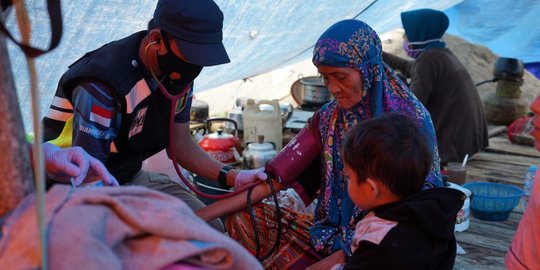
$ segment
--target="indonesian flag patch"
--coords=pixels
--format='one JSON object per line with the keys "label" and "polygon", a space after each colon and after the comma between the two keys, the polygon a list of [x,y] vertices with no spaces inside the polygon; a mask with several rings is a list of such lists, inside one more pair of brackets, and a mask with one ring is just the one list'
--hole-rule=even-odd
{"label": "indonesian flag patch", "polygon": [[91,109],[90,120],[90,121],[95,122],[105,127],[110,127],[111,120],[112,116],[112,112],[111,111],[97,105],[93,104]]}

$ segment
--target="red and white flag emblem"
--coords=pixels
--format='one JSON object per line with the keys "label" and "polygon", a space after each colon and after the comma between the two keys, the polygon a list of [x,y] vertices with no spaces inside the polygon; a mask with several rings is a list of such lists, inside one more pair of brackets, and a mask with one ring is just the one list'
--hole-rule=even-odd
{"label": "red and white flag emblem", "polygon": [[105,127],[109,127],[110,125],[111,120],[112,116],[112,112],[111,111],[97,105],[93,104],[91,110],[90,121],[96,122]]}

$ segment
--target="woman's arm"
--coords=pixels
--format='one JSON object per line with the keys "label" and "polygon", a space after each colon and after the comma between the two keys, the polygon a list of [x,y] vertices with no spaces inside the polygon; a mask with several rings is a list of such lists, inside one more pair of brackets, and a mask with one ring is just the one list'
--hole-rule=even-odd
{"label": "woman's arm", "polygon": [[[196,214],[205,221],[209,221],[222,216],[238,211],[242,210],[247,208],[247,195],[248,191],[246,190],[230,198],[222,199],[203,208],[197,211]],[[270,196],[272,194],[270,186],[265,182],[254,187],[251,196],[251,200],[253,204],[255,204]],[[276,192],[280,190],[284,189],[284,186],[274,180],[272,183]]]}
{"label": "woman's arm", "polygon": [[405,76],[408,78],[412,78],[412,73],[413,65],[414,61],[407,60],[400,57],[383,51],[383,61],[387,64],[393,69],[399,71]]}

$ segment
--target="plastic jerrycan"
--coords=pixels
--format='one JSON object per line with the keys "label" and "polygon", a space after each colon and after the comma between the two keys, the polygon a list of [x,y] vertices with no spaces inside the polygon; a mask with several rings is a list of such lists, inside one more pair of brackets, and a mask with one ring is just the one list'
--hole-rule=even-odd
{"label": "plastic jerrycan", "polygon": [[[248,99],[242,117],[244,131],[243,138],[246,145],[253,142],[257,142],[258,135],[264,135],[265,141],[273,143],[275,145],[275,149],[279,152],[282,148],[282,121],[279,102],[278,100],[261,100],[257,102],[252,99]],[[260,106],[264,104],[272,106],[272,110],[262,110]]]}

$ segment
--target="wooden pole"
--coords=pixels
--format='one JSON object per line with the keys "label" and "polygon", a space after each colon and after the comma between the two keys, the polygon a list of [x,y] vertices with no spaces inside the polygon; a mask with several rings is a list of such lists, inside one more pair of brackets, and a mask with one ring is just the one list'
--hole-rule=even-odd
{"label": "wooden pole", "polygon": [[[16,207],[23,198],[34,190],[33,177],[28,145],[25,140],[24,130],[22,122],[22,118],[16,93],[4,35],[0,33],[0,150],[0,217]],[[3,12],[0,19],[4,20]]]}

